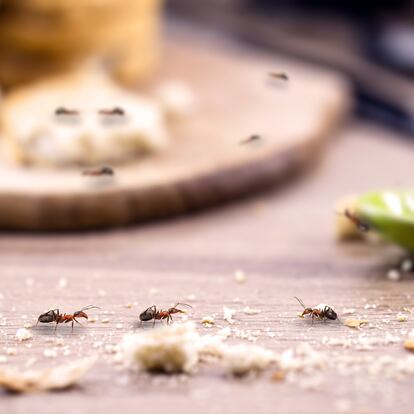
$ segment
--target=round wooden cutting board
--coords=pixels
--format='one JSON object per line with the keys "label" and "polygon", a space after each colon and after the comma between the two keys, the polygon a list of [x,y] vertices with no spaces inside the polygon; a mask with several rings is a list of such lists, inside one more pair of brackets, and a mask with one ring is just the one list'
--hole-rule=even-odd
{"label": "round wooden cutting board", "polygon": [[[175,123],[172,127],[173,142],[166,152],[115,168],[115,175],[109,178],[83,177],[80,169],[47,169],[23,168],[0,162],[0,229],[65,230],[103,228],[175,215],[227,201],[283,181],[309,164],[321,150],[323,141],[331,127],[336,124],[347,108],[348,87],[343,80],[335,75],[279,58],[244,50],[236,44],[205,36],[188,29],[175,30],[168,37],[162,69],[157,76],[163,80],[179,80],[185,82],[194,90],[198,101],[193,114]],[[289,76],[289,82],[268,79],[269,71],[285,71]],[[242,146],[239,142],[252,134],[260,134],[262,140]]]}

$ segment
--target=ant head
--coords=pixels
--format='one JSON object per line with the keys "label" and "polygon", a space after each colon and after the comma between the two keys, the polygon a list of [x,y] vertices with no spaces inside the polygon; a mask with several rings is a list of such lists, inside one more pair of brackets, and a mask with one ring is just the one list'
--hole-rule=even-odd
{"label": "ant head", "polygon": [[55,321],[56,315],[56,314],[55,310],[51,310],[42,314],[38,317],[38,322],[45,323],[49,323]]}
{"label": "ant head", "polygon": [[311,314],[313,311],[313,309],[309,307],[305,308],[302,314],[304,315]]}
{"label": "ant head", "polygon": [[337,318],[337,313],[330,307],[326,309],[325,314],[326,318],[332,320],[336,320]]}
{"label": "ant head", "polygon": [[76,311],[78,312],[74,312],[73,316],[75,317],[88,319],[88,315],[83,311]]}
{"label": "ant head", "polygon": [[153,319],[156,311],[155,306],[152,306],[141,313],[139,316],[140,321],[148,321]]}
{"label": "ant head", "polygon": [[113,169],[111,167],[107,166],[103,166],[101,170],[102,174],[109,175],[113,175],[114,173]]}

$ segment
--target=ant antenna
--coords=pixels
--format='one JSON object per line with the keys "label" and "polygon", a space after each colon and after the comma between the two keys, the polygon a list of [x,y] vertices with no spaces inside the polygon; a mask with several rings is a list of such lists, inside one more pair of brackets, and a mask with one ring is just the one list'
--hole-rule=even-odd
{"label": "ant antenna", "polygon": [[187,306],[191,308],[192,308],[192,306],[188,304],[182,303],[177,303],[173,306],[175,307],[179,305]]}
{"label": "ant antenna", "polygon": [[83,311],[93,309],[101,309],[100,307],[93,305],[89,305],[85,307],[80,310]]}
{"label": "ant antenna", "polygon": [[302,300],[295,296],[294,297],[305,310],[306,308],[306,307],[303,302]]}

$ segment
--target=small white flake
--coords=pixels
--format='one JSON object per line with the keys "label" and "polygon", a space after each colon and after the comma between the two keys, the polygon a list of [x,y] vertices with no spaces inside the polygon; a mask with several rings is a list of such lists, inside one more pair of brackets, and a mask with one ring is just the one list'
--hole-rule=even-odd
{"label": "small white flake", "polygon": [[367,304],[369,303],[365,304],[364,309],[368,310],[369,309],[376,309],[377,307],[377,305],[375,304]]}
{"label": "small white flake", "polygon": [[25,341],[31,339],[33,335],[32,334],[28,329],[24,328],[21,328],[17,330],[16,335],[16,339],[21,342],[21,341]]}
{"label": "small white flake", "polygon": [[242,284],[246,282],[246,277],[245,273],[241,270],[237,270],[234,275],[234,279],[237,283]]}
{"label": "small white flake", "polygon": [[116,323],[116,329],[122,329],[123,328],[123,324],[122,323],[118,323],[117,325]]}
{"label": "small white flake", "polygon": [[233,324],[234,322],[233,317],[235,313],[235,310],[224,306],[223,309],[223,319],[229,323],[229,324]]}
{"label": "small white flake", "polygon": [[103,318],[101,321],[101,323],[106,324],[110,322],[110,319],[108,318]]}
{"label": "small white flake", "polygon": [[387,272],[387,276],[388,280],[395,281],[399,281],[401,277],[401,275],[399,271],[395,269],[391,269]]}
{"label": "small white flake", "polygon": [[60,289],[61,290],[66,288],[67,286],[67,279],[63,277],[61,278],[60,278],[58,282],[57,289]]}
{"label": "small white flake", "polygon": [[9,356],[15,356],[17,355],[17,351],[16,348],[14,348],[10,347],[6,349],[6,354]]}
{"label": "small white flake", "polygon": [[0,355],[0,364],[7,363],[8,361],[8,360],[7,356],[3,355]]}
{"label": "small white flake", "polygon": [[344,308],[342,312],[343,316],[344,315],[354,314],[356,310],[353,308]]}
{"label": "small white flake", "polygon": [[413,270],[413,261],[410,259],[406,259],[404,260],[403,260],[400,266],[401,271],[405,273],[407,273]]}
{"label": "small white flake", "polygon": [[57,355],[57,351],[54,349],[46,349],[43,351],[43,355],[47,358],[55,358]]}
{"label": "small white flake", "polygon": [[255,315],[260,313],[261,311],[259,309],[251,308],[248,306],[246,306],[243,310],[244,313],[248,315]]}

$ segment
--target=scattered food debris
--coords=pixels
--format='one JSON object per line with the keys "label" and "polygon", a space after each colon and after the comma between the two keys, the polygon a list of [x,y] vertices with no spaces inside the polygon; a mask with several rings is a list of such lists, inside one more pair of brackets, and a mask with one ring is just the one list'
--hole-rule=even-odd
{"label": "scattered food debris", "polygon": [[106,324],[110,322],[110,319],[108,318],[103,318],[101,321],[101,323]]}
{"label": "scattered food debris", "polygon": [[54,349],[46,349],[43,351],[43,355],[47,358],[55,358],[57,355],[57,351]]}
{"label": "scattered food debris", "polygon": [[199,358],[199,335],[192,323],[170,325],[164,326],[153,330],[136,334],[126,335],[123,339],[121,346],[124,360],[128,365],[136,367],[141,370],[152,371],[159,371],[169,373],[191,372],[195,367]]}
{"label": "scattered food debris", "polygon": [[412,352],[414,352],[414,339],[407,339],[404,343],[404,348],[409,351]]}
{"label": "scattered food debris", "polygon": [[364,309],[368,310],[369,309],[376,309],[377,307],[377,305],[375,304],[368,304],[368,303],[364,305]]}
{"label": "scattered food debris", "polygon": [[271,379],[272,382],[279,382],[284,380],[286,376],[286,372],[284,370],[280,369],[278,369],[272,374]]}
{"label": "scattered food debris", "polygon": [[353,328],[359,329],[364,325],[368,323],[368,321],[367,320],[355,319],[346,319],[345,324],[347,326]]}
{"label": "scattered food debris", "polygon": [[17,330],[16,335],[16,339],[21,342],[24,341],[31,339],[33,337],[32,332],[25,328],[21,328]]}
{"label": "scattered food debris", "polygon": [[246,306],[243,310],[244,313],[248,315],[255,315],[260,313],[261,311],[259,309],[251,308],[248,306]]}
{"label": "scattered food debris", "polygon": [[344,315],[354,314],[356,310],[353,308],[344,308],[342,312],[343,316]]}
{"label": "scattered food debris", "polygon": [[237,270],[234,275],[234,279],[237,283],[241,284],[245,283],[247,279],[245,273],[241,270]]}
{"label": "scattered food debris", "polygon": [[57,287],[59,289],[65,289],[67,286],[67,279],[63,277],[59,279]]}
{"label": "scattered food debris", "polygon": [[229,308],[225,306],[223,308],[223,319],[229,323],[229,324],[233,324],[234,322],[233,317],[236,312],[234,309]]}
{"label": "scattered food debris", "polygon": [[252,372],[257,372],[263,370],[276,360],[275,355],[272,351],[258,346],[248,344],[228,345],[222,344],[221,356],[227,370],[232,374],[236,376],[242,376]]}
{"label": "scattered food debris", "polygon": [[212,327],[215,323],[214,318],[211,316],[204,316],[201,321],[202,324],[206,327]]}
{"label": "scattered food debris", "polygon": [[31,392],[51,390],[64,389],[73,385],[90,370],[97,360],[96,356],[75,361],[68,364],[62,365],[44,370],[34,371],[32,370],[21,372],[11,369],[0,369],[0,386],[10,391],[17,392]]}
{"label": "scattered food debris", "polygon": [[397,313],[397,318],[398,322],[404,322],[408,321],[408,317],[407,316],[400,313],[398,315]]}
{"label": "scattered food debris", "polygon": [[401,278],[401,273],[396,269],[390,269],[387,273],[387,278],[392,281],[399,281]]}

